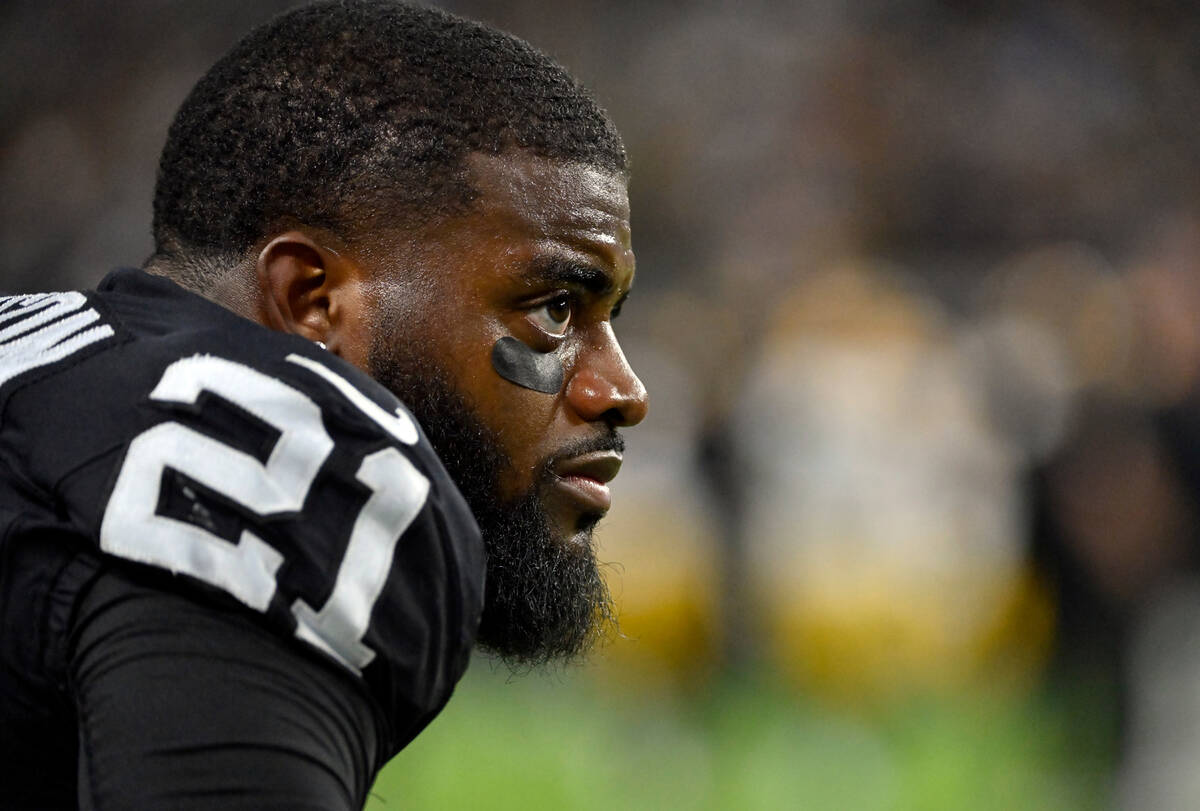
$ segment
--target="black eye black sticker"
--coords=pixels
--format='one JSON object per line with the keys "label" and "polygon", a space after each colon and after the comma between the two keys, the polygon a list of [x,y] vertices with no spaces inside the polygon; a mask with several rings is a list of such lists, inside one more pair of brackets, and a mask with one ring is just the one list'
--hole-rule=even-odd
{"label": "black eye black sticker", "polygon": [[562,386],[564,375],[563,366],[556,354],[536,351],[514,337],[506,336],[496,341],[491,354],[492,365],[500,376],[517,385],[536,391],[549,394],[557,394]]}

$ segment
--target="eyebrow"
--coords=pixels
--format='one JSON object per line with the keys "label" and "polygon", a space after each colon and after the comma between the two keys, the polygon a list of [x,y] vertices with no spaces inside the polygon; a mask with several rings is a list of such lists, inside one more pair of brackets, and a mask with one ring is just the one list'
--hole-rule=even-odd
{"label": "eyebrow", "polygon": [[612,276],[597,266],[560,257],[544,257],[534,260],[527,275],[529,281],[550,284],[556,283],[577,286],[596,296],[602,296],[611,293],[615,288]]}

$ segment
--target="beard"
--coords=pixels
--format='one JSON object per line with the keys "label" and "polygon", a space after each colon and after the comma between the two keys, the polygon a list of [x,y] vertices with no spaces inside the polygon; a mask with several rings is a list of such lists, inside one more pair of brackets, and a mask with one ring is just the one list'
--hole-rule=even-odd
{"label": "beard", "polygon": [[[592,530],[601,515],[584,515],[576,528],[576,540],[558,539],[543,506],[542,493],[554,481],[550,458],[540,466],[528,491],[503,499],[501,482],[513,473],[511,461],[494,432],[481,422],[468,396],[458,391],[448,373],[426,358],[398,358],[392,341],[375,341],[368,359],[371,376],[390,390],[410,409],[469,505],[480,528],[487,553],[487,568],[484,606],[476,643],[484,650],[498,656],[514,671],[527,670],[556,660],[573,663],[616,631],[615,611],[609,590],[600,572],[591,540]],[[563,455],[574,455],[590,450],[623,449],[623,442],[614,429],[601,437],[563,449]]]}

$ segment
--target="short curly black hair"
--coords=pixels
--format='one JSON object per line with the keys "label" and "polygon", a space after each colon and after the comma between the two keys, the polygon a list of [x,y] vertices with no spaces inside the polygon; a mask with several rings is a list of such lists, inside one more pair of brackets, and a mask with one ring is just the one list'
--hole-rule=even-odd
{"label": "short curly black hair", "polygon": [[248,34],[197,83],[175,117],[161,157],[154,203],[155,263],[165,264],[182,283],[203,291],[279,223],[296,223],[331,229],[351,239],[398,220],[417,223],[467,208],[475,195],[466,176],[466,156],[473,151],[495,154],[519,147],[544,157],[584,163],[620,174],[628,168],[624,145],[608,115],[565,69],[529,44],[513,36],[439,10],[383,0],[340,0],[318,3],[287,12]]}

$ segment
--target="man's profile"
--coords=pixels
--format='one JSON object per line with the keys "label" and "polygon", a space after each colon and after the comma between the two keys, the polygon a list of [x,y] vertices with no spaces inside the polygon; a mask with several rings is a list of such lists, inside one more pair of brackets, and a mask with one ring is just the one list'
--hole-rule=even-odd
{"label": "man's profile", "polygon": [[647,393],[623,356],[612,327],[633,283],[625,150],[609,117],[560,66],[514,36],[435,10],[379,0],[348,0],[299,8],[250,33],[199,81],[175,117],[161,159],[154,203],[155,251],[143,268],[113,271],[94,291],[0,297],[0,808],[360,808],[377,771],[442,709],[477,643],[518,668],[579,655],[604,634],[614,612],[591,545],[624,451],[619,429],[645,417]]}

